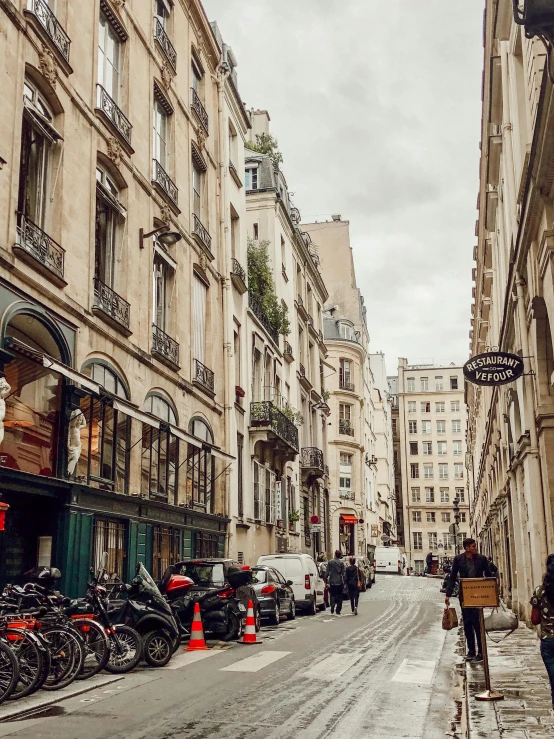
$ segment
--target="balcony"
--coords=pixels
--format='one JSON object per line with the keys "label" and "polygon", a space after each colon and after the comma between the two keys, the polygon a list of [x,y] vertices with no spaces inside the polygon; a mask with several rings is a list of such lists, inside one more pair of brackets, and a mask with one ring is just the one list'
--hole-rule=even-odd
{"label": "balcony", "polygon": [[158,17],[154,16],[154,39],[159,45],[163,53],[174,72],[176,72],[177,54],[163,26]]}
{"label": "balcony", "polygon": [[272,323],[264,312],[260,300],[251,293],[249,293],[249,307],[250,309],[263,327],[273,342],[278,346],[279,344],[279,332],[277,327]]}
{"label": "balcony", "polygon": [[355,501],[355,495],[354,491],[346,490],[339,490],[339,498],[342,499]]}
{"label": "balcony", "polygon": [[302,297],[298,294],[295,304],[297,308],[299,316],[305,321],[309,320],[308,319],[308,313],[304,304]]}
{"label": "balcony", "polygon": [[18,228],[18,241],[14,246],[14,250],[18,257],[29,263],[54,283],[61,287],[67,284],[64,279],[64,262],[65,250],[36,225],[22,214],[19,214],[20,224]]}
{"label": "balcony", "polygon": [[236,258],[231,258],[231,279],[235,287],[240,294],[244,294],[247,290],[247,278],[246,273]]}
{"label": "balcony", "polygon": [[235,182],[236,186],[240,188],[244,187],[243,186],[243,183],[238,172],[234,164],[230,159],[229,164],[229,169],[231,176]]}
{"label": "balcony", "polygon": [[315,478],[319,477],[323,477],[325,468],[323,454],[322,450],[315,447],[304,447],[301,451],[301,464],[302,474],[304,478],[309,477]]}
{"label": "balcony", "polygon": [[265,428],[277,444],[283,447],[283,451],[288,451],[288,455],[294,458],[299,449],[298,430],[294,423],[290,420],[270,401],[260,401],[258,402],[252,402],[250,408],[250,423],[253,428]]}
{"label": "balcony", "polygon": [[343,419],[339,419],[339,433],[345,435],[354,436],[354,430],[352,422],[349,420]]}
{"label": "balcony", "polygon": [[53,43],[56,49],[67,63],[69,63],[70,47],[71,42],[67,34],[48,5],[47,0],[27,0],[27,11],[34,16],[48,37]]}
{"label": "balcony", "polygon": [[354,392],[355,388],[354,387],[354,383],[342,378],[340,378],[339,382],[339,386],[341,390],[346,390],[352,392]]}
{"label": "balcony", "polygon": [[198,217],[194,212],[193,215],[193,226],[192,233],[199,241],[202,246],[207,250],[209,257],[213,260],[214,257],[211,251],[211,243],[212,239],[210,235]]}
{"label": "balcony", "polygon": [[155,158],[153,161],[153,175],[152,182],[159,187],[172,202],[176,206],[178,206],[178,190],[175,184],[171,179],[162,166]]}
{"label": "balcony", "polygon": [[283,355],[286,361],[291,362],[294,360],[293,354],[292,347],[288,341],[284,341],[284,348]]}
{"label": "balcony", "polygon": [[202,126],[207,134],[209,133],[208,120],[208,115],[195,89],[191,87],[191,106],[199,121]]}
{"label": "balcony", "polygon": [[214,394],[214,373],[197,359],[194,359],[194,373],[193,382],[213,394]]}
{"label": "balcony", "polygon": [[131,146],[131,141],[132,125],[124,114],[102,85],[97,84],[97,108],[106,118],[111,125],[129,147]]}
{"label": "balcony", "polygon": [[304,365],[301,363],[299,363],[297,373],[298,378],[302,386],[305,390],[310,391],[313,387],[309,377],[306,372]]}
{"label": "balcony", "polygon": [[94,279],[94,295],[93,312],[98,314],[119,330],[123,329],[123,331],[127,336],[131,333],[129,329],[130,325],[130,304],[117,294],[114,290],[97,278]]}
{"label": "balcony", "polygon": [[161,361],[175,369],[179,369],[179,344],[160,328],[154,324],[152,326],[152,353],[156,355]]}

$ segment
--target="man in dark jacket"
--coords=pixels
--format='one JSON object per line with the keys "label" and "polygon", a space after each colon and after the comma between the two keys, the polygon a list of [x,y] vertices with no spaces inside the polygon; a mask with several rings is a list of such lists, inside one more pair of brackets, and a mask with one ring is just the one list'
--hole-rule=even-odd
{"label": "man in dark jacket", "polygon": [[[474,539],[468,538],[463,541],[464,552],[454,558],[446,589],[445,605],[450,606],[450,597],[454,589],[457,579],[469,578],[492,577],[488,559],[477,552],[477,545]],[[483,661],[479,614],[479,608],[462,608],[462,614],[465,636],[467,644],[467,653],[466,658],[477,661]],[[460,587],[460,602],[462,606],[462,591]]]}
{"label": "man in dark jacket", "polygon": [[341,614],[343,598],[343,592],[346,568],[342,558],[342,554],[340,550],[336,550],[334,559],[330,560],[327,565],[326,575],[330,593],[331,614],[335,612],[338,616]]}
{"label": "man in dark jacket", "polygon": [[429,552],[426,557],[426,574],[432,574],[433,555],[432,551],[429,551]]}

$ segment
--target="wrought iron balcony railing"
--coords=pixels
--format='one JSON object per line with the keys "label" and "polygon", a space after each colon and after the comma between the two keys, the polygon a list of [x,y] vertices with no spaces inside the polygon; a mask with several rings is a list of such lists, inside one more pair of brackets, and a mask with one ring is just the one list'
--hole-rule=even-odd
{"label": "wrought iron balcony railing", "polygon": [[158,43],[173,70],[176,72],[177,54],[163,26],[158,17],[154,16],[154,38]]}
{"label": "wrought iron balcony railing", "polygon": [[179,366],[179,344],[161,329],[157,325],[153,324],[152,327],[152,352],[176,366]]}
{"label": "wrought iron balcony railing", "polygon": [[353,392],[354,392],[354,383],[351,382],[340,377],[339,384],[340,389],[347,390]]}
{"label": "wrought iron balcony railing", "polygon": [[323,476],[324,470],[324,459],[322,450],[315,447],[304,447],[301,451],[301,467],[304,469],[308,469],[319,473]]}
{"label": "wrought iron balcony railing", "polygon": [[16,245],[26,252],[60,279],[64,279],[64,260],[65,250],[29,219],[22,214],[19,214],[20,222],[18,228],[19,241]]}
{"label": "wrought iron balcony railing", "polygon": [[352,422],[349,420],[343,419],[339,419],[339,433],[351,436],[354,436],[354,430]]}
{"label": "wrought iron balcony railing", "polygon": [[304,365],[301,363],[299,363],[299,374],[301,378],[305,378],[306,377],[306,373]]}
{"label": "wrought iron balcony railing", "polygon": [[214,373],[197,359],[195,359],[194,362],[195,369],[194,370],[194,380],[211,392],[214,392]]}
{"label": "wrought iron balcony railing", "polygon": [[207,133],[209,133],[208,120],[208,115],[195,89],[191,87],[191,106],[197,117],[199,121]]}
{"label": "wrought iron balcony railing", "polygon": [[128,329],[130,325],[130,304],[117,294],[114,290],[97,278],[94,279],[94,300],[93,309],[100,311],[124,328]]}
{"label": "wrought iron balcony railing", "polygon": [[172,180],[159,162],[155,158],[153,161],[153,182],[159,186],[176,206],[178,205],[178,189]]}
{"label": "wrought iron balcony railing", "polygon": [[27,10],[35,16],[42,27],[64,59],[69,63],[70,47],[71,41],[66,32],[57,19],[45,0],[27,0]]}
{"label": "wrought iron balcony railing", "polygon": [[275,344],[279,345],[279,332],[277,327],[272,323],[263,310],[261,303],[252,293],[249,293],[249,306],[253,313],[263,326],[266,331]]}
{"label": "wrought iron balcony railing", "polygon": [[346,490],[339,490],[339,498],[344,499],[351,500],[355,500],[355,495],[354,491]]}
{"label": "wrought iron balcony railing", "polygon": [[211,243],[212,239],[210,235],[196,214],[193,213],[193,235],[197,236],[204,246],[211,252]]}
{"label": "wrought iron balcony railing", "polygon": [[238,261],[234,257],[231,260],[231,279],[235,287],[242,296],[247,290],[247,279],[246,272]]}
{"label": "wrought iron balcony railing", "polygon": [[97,84],[97,108],[102,111],[116,130],[123,138],[130,147],[131,141],[132,126],[130,122],[102,85]]}
{"label": "wrought iron balcony railing", "polygon": [[273,432],[288,444],[297,452],[299,451],[298,428],[270,401],[251,402],[251,416],[250,421],[252,426],[257,427],[270,427]]}
{"label": "wrought iron balcony railing", "polygon": [[285,357],[293,358],[293,354],[292,347],[288,341],[284,341],[284,349],[283,353]]}

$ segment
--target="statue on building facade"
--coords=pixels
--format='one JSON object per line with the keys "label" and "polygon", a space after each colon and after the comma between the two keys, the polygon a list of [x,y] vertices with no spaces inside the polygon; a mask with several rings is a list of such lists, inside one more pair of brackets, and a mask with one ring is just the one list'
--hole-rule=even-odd
{"label": "statue on building facade", "polygon": [[9,394],[12,388],[4,377],[0,377],[0,445],[4,438],[4,420],[6,412],[6,404],[5,399]]}
{"label": "statue on building facade", "polygon": [[68,476],[73,475],[82,450],[81,435],[81,429],[86,428],[86,420],[84,415],[80,409],[75,409],[71,412],[68,430],[67,448],[68,452],[67,472]]}

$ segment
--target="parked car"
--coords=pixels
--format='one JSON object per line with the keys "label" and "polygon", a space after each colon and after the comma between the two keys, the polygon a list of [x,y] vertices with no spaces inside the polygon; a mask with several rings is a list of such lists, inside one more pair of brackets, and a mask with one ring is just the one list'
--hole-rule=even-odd
{"label": "parked car", "polygon": [[291,586],[294,594],[296,609],[304,611],[314,616],[317,610],[325,610],[324,589],[324,583],[320,576],[314,559],[309,554],[279,554],[262,555],[258,560],[258,565],[269,566],[277,570],[287,580],[292,582]]}
{"label": "parked car", "polygon": [[253,579],[253,587],[257,595],[261,618],[267,618],[269,622],[275,625],[279,623],[282,616],[290,620],[294,619],[296,614],[295,600],[291,580],[286,580],[278,570],[267,566],[256,566],[252,568]]}
{"label": "parked car", "polygon": [[377,571],[386,573],[403,574],[403,561],[402,554],[398,546],[377,546],[375,550],[376,566]]}

